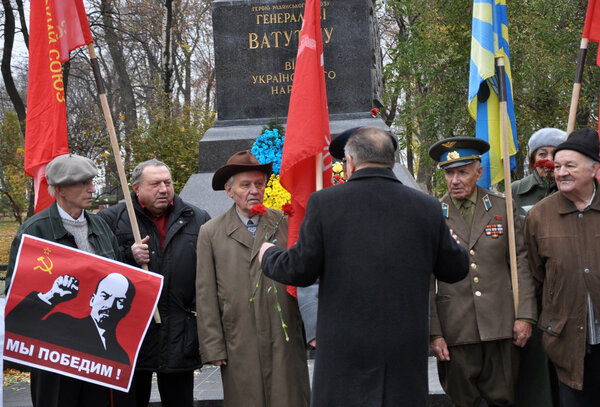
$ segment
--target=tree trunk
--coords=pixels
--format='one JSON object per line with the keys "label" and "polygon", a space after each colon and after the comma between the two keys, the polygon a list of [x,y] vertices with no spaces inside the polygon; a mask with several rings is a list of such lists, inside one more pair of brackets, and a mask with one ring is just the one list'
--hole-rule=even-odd
{"label": "tree trunk", "polygon": [[6,87],[7,92],[13,105],[18,117],[22,134],[24,135],[25,133],[26,110],[22,99],[17,89],[12,75],[11,68],[12,52],[14,43],[15,23],[12,6],[9,0],[2,0],[5,18],[4,31],[4,46],[1,65],[2,76]]}
{"label": "tree trunk", "polygon": [[164,7],[162,23],[162,47],[161,64],[164,99],[162,104],[167,114],[170,110],[170,104],[173,86],[172,80],[173,76],[173,38],[172,34],[173,24],[173,0],[164,0]]}
{"label": "tree trunk", "polygon": [[22,209],[18,204],[13,198],[10,193],[6,192],[6,190],[2,190],[1,193],[5,195],[9,202],[13,216],[20,226],[22,223],[22,217],[21,215],[23,207]]}
{"label": "tree trunk", "polygon": [[208,112],[210,108],[211,104],[210,103],[211,101],[212,89],[214,85],[215,77],[215,70],[213,67],[210,71],[207,81],[207,83],[205,95],[205,110]]}
{"label": "tree trunk", "polygon": [[29,39],[28,30],[27,26],[25,13],[22,0],[16,0],[19,17],[21,25],[21,29],[24,41],[27,48],[28,50],[29,46]]}

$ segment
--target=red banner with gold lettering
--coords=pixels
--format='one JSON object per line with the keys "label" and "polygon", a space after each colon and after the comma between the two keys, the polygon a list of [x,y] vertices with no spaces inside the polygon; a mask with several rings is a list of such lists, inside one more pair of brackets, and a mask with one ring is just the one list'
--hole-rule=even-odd
{"label": "red banner with gold lettering", "polygon": [[35,212],[48,208],[54,199],[48,194],[45,173],[46,165],[55,157],[69,152],[68,143],[65,98],[62,71],[62,62],[68,60],[70,51],[93,41],[82,0],[31,0],[30,5],[30,22],[29,67],[25,148],[25,173],[34,179],[35,195]]}
{"label": "red banner with gold lettering", "polygon": [[4,358],[23,364],[124,391],[129,389],[141,343],[150,323],[162,289],[163,277],[122,263],[28,235],[23,235],[5,308],[5,329]]}

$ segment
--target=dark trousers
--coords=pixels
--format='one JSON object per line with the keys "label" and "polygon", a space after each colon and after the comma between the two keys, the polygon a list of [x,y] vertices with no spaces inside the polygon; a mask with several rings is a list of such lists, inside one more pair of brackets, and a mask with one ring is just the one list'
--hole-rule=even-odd
{"label": "dark trousers", "polygon": [[[515,407],[559,407],[558,400],[558,385],[556,381],[556,374],[542,346],[542,331],[534,327],[530,338],[525,347],[519,350],[519,371],[515,391]],[[556,391],[556,400],[554,397]]]}
{"label": "dark trousers", "polygon": [[600,345],[594,345],[589,347],[589,353],[586,354],[584,361],[584,381],[582,390],[577,390],[570,387],[559,381],[559,390],[561,407],[597,407],[600,402]]}
{"label": "dark trousers", "polygon": [[499,340],[449,347],[450,361],[438,362],[438,373],[441,385],[455,407],[479,407],[482,399],[486,400],[489,406],[509,407],[514,403],[514,387],[518,370],[518,352],[510,339]]}
{"label": "dark trousers", "polygon": [[[162,407],[193,407],[193,401],[194,371],[187,371],[179,373],[157,373],[157,382],[161,400]],[[152,378],[152,371],[135,371],[130,390],[128,393],[113,391],[115,403],[115,407],[147,407],[151,396]]]}
{"label": "dark trousers", "polygon": [[109,407],[109,401],[110,389],[97,385],[65,376],[37,369],[31,369],[31,383],[30,387],[32,402],[34,407]]}

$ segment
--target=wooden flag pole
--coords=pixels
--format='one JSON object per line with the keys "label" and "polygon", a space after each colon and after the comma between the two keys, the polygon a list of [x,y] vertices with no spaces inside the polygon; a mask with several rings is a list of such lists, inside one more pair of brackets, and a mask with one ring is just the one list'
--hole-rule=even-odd
{"label": "wooden flag pole", "polygon": [[[95,49],[93,43],[89,43],[88,49],[98,92],[102,108],[109,134],[112,148],[125,201],[136,245],[140,244],[142,239],[140,233],[126,177],[114,126],[111,113],[108,105],[105,88],[103,83],[100,68],[97,59]],[[154,312],[154,321],[158,324],[162,323],[157,307]],[[148,270],[147,263],[142,266],[143,270]]]}
{"label": "wooden flag pole", "polygon": [[568,120],[567,133],[567,137],[574,129],[579,98],[580,96],[581,85],[585,61],[589,42],[587,38],[582,38],[580,45],[580,49],[577,62],[577,66],[575,75],[573,88]]}
{"label": "wooden flag pole", "polygon": [[314,190],[318,191],[323,189],[323,164],[322,153],[319,153],[316,157],[316,163],[315,161],[316,167],[316,189]]}
{"label": "wooden flag pole", "polygon": [[507,224],[509,243],[509,250],[511,277],[513,292],[513,296],[515,315],[517,315],[519,303],[519,293],[517,273],[516,247],[514,223],[514,218],[511,186],[510,163],[510,156],[508,134],[508,123],[507,98],[505,75],[505,65],[504,56],[496,58],[498,71],[500,114],[502,149],[505,187],[507,219]]}

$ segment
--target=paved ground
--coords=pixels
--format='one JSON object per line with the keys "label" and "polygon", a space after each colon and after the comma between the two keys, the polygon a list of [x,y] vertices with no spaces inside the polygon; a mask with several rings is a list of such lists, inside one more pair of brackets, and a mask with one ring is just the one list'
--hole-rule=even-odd
{"label": "paved ground", "polygon": [[[220,400],[223,400],[223,395],[219,368],[208,366],[204,366],[200,372],[196,371],[195,378],[194,396],[198,406],[205,407],[216,407],[221,405]],[[17,384],[3,388],[3,395],[4,407],[32,407],[28,384]],[[437,371],[435,362],[433,358],[429,358],[429,384],[430,392],[432,396],[430,406],[449,406],[449,405],[437,378]],[[154,379],[151,401],[152,406],[160,406],[160,398],[156,384]],[[308,365],[310,375],[312,379],[313,360],[309,360]]]}

